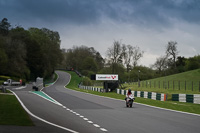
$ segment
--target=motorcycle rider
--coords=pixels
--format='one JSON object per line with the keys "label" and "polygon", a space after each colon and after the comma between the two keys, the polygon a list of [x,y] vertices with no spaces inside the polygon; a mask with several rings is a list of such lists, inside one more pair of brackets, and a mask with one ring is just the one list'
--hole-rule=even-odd
{"label": "motorcycle rider", "polygon": [[133,99],[134,97],[131,91],[131,89],[128,89],[128,93],[126,95],[126,100],[128,98]]}
{"label": "motorcycle rider", "polygon": [[134,96],[131,91],[131,89],[128,89],[128,93],[126,94],[126,98],[125,99],[127,104],[127,108],[129,106],[130,108],[132,105],[133,104],[129,105],[128,106],[129,101],[129,100],[133,100],[130,102],[133,102],[135,98],[134,97]]}

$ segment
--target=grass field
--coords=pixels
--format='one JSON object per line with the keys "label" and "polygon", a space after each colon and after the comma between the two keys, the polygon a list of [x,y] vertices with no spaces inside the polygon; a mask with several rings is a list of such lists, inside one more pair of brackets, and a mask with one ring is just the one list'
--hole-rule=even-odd
{"label": "grass field", "polygon": [[0,125],[9,125],[26,126],[31,126],[35,125],[33,123],[26,112],[24,110],[14,95],[1,95],[0,93]]}
{"label": "grass field", "polygon": [[[136,102],[140,103],[154,106],[159,107],[165,108],[168,109],[172,109],[174,110],[188,112],[193,113],[200,114],[200,106],[199,104],[185,103],[176,102],[170,101],[164,101],[166,102],[149,99],[141,98],[136,98],[135,102]],[[78,88],[78,85],[82,79],[77,75],[73,72],[69,71],[67,71],[70,75],[71,73],[71,82],[66,86],[67,88],[83,92],[97,95],[102,96],[104,96],[119,99],[124,100],[125,96],[118,94],[117,94],[114,92],[104,93],[87,90],[81,89]]]}
{"label": "grass field", "polygon": [[155,92],[171,94],[177,93],[188,94],[200,94],[200,69],[196,69],[198,70],[194,70],[177,74],[172,75],[149,80],[143,81],[140,82],[140,87],[138,87],[138,82],[132,83],[128,83],[122,85],[126,88],[126,89],[131,88],[132,90],[145,91]]}

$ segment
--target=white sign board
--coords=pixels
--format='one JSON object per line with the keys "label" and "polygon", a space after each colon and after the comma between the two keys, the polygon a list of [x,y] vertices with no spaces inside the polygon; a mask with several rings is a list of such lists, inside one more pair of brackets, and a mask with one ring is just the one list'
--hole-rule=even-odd
{"label": "white sign board", "polygon": [[118,80],[118,75],[114,74],[96,74],[96,80]]}

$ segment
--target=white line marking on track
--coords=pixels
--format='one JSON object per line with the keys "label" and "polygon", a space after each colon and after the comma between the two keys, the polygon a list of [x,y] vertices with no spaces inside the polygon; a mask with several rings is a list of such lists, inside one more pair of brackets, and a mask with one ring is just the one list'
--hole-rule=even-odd
{"label": "white line marking on track", "polygon": [[[93,123],[93,122],[88,120],[88,118],[86,118],[83,116],[75,112],[74,111],[67,108],[67,110],[73,113],[82,118],[86,121],[88,121],[88,123]],[[100,128],[100,130],[103,131],[108,131],[106,129],[102,128],[101,129],[99,125],[95,124],[93,124],[94,126]],[[69,75],[70,79],[68,83],[63,87],[66,88],[65,86],[66,86],[70,83],[71,77],[70,73]],[[57,73],[58,77],[59,79],[59,75]]]}
{"label": "white line marking on track", "polygon": [[87,121],[89,120],[86,118],[82,118]]}
{"label": "white line marking on track", "polygon": [[87,122],[92,124],[94,122],[91,121],[89,121]]}
{"label": "white line marking on track", "polygon": [[[62,104],[61,104],[56,101],[55,102],[44,97],[38,94],[31,91],[28,92],[31,93],[32,93],[40,97],[53,103],[57,105],[62,106]],[[48,95],[47,94],[47,96],[48,96]],[[51,97],[51,99],[52,99],[52,98]],[[53,98],[53,100],[54,100],[54,99]]]}
{"label": "white line marking on track", "polygon": [[96,127],[100,127],[100,126],[96,124],[92,124]]}
{"label": "white line marking on track", "polygon": [[42,92],[50,98],[53,99],[56,103],[57,104],[61,106],[63,106],[63,105],[54,99],[44,92],[42,90]]}
{"label": "white line marking on track", "polygon": [[101,128],[99,129],[105,132],[107,132],[107,130],[103,128]]}
{"label": "white line marking on track", "polygon": [[[174,112],[179,113],[185,114],[189,115],[198,116],[200,117],[200,115],[198,114],[191,113],[187,112],[180,111],[169,109],[158,107],[145,104],[134,102],[136,104],[145,106],[158,109],[163,110]],[[103,96],[96,95],[88,93],[78,91],[70,89],[69,90],[81,93],[89,95],[98,96],[96,97],[101,97],[113,100],[120,101],[124,101],[124,100],[112,98]],[[66,89],[68,89],[67,87]]]}
{"label": "white line marking on track", "polygon": [[48,124],[62,129],[73,133],[79,133],[76,131],[72,130],[65,127],[61,126],[58,125],[45,120],[37,116],[30,112],[22,102],[18,96],[12,91],[10,90],[16,97],[22,106],[28,114],[35,118]]}

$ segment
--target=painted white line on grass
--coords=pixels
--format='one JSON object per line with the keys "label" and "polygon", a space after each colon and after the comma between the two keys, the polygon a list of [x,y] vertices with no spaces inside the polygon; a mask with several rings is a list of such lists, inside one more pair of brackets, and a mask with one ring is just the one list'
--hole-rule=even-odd
{"label": "painted white line on grass", "polygon": [[28,114],[35,118],[48,124],[62,129],[73,133],[78,133],[78,132],[65,127],[52,123],[41,118],[35,115],[29,111],[20,99],[14,92],[10,90],[16,97],[17,98],[21,105]]}

